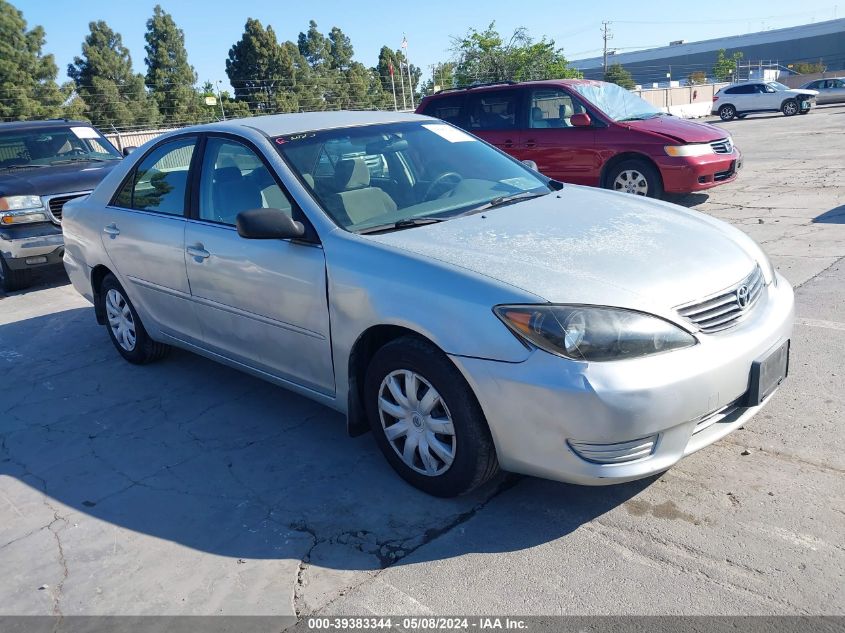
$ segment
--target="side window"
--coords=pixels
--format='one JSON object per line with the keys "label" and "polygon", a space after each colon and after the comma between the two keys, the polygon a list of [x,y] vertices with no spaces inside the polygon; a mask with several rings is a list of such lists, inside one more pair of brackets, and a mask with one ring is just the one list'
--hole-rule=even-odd
{"label": "side window", "polygon": [[833,80],[833,85],[830,87],[837,88],[845,88],[845,80],[839,79],[835,80]]}
{"label": "side window", "polygon": [[226,139],[211,137],[207,142],[204,154],[199,189],[199,219],[231,225],[235,224],[237,215],[243,211],[258,208],[276,208],[292,214],[292,204],[262,161],[252,150],[238,142]]}
{"label": "side window", "polygon": [[570,118],[573,114],[586,112],[585,107],[575,98],[563,91],[555,89],[536,89],[531,92],[531,105],[529,123],[530,128],[567,128],[572,127]]}
{"label": "side window", "polygon": [[122,207],[157,212],[170,215],[183,215],[185,208],[185,202],[190,164],[197,139],[192,137],[164,143],[156,148],[142,160],[114,198],[114,204]]}
{"label": "side window", "polygon": [[518,101],[522,92],[518,90],[508,90],[504,91],[489,91],[470,93],[467,97],[468,129],[488,130],[513,129],[517,127],[517,119]]}
{"label": "side window", "polygon": [[433,98],[427,105],[423,113],[424,115],[435,117],[461,127],[466,127],[466,123],[461,111],[465,97],[464,93],[455,95]]}

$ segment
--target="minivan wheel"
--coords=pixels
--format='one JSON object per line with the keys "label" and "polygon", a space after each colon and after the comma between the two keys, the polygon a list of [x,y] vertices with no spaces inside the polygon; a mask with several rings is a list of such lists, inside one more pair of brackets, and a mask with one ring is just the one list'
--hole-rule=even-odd
{"label": "minivan wheel", "polygon": [[134,364],[146,364],[163,358],[170,350],[169,346],[155,341],[149,337],[134,307],[120,284],[114,276],[110,274],[104,278],[99,295],[109,335],[118,352],[128,361]]}
{"label": "minivan wheel", "polygon": [[32,285],[33,277],[31,269],[13,270],[9,268],[1,254],[0,257],[0,288],[5,292],[11,292],[27,288]]}
{"label": "minivan wheel", "polygon": [[719,108],[718,112],[720,117],[724,121],[728,121],[733,119],[736,115],[736,110],[733,105],[725,104]]}
{"label": "minivan wheel", "polygon": [[376,352],[367,370],[364,386],[364,395],[369,422],[379,448],[395,471],[410,484],[433,496],[450,497],[468,493],[489,480],[498,470],[498,462],[489,429],[480,406],[466,381],[449,359],[433,345],[414,336],[405,336],[390,342]]}
{"label": "minivan wheel", "polygon": [[614,166],[606,176],[606,187],[614,191],[655,198],[661,197],[663,192],[662,182],[658,173],[651,165],[644,161],[635,159],[633,160],[626,160]]}
{"label": "minivan wheel", "polygon": [[781,110],[785,116],[792,116],[798,113],[800,109],[798,103],[793,99],[789,99],[783,103]]}

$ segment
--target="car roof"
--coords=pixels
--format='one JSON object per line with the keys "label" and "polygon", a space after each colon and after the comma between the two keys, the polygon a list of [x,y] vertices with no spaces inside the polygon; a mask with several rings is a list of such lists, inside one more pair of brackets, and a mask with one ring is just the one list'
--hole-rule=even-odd
{"label": "car roof", "polygon": [[77,126],[92,127],[90,122],[66,119],[49,119],[47,120],[15,121],[11,122],[0,122],[0,131],[8,131],[51,128],[66,126]]}
{"label": "car roof", "polygon": [[316,112],[264,115],[230,120],[182,128],[178,132],[195,131],[224,131],[233,132],[247,128],[256,130],[270,137],[280,136],[305,132],[312,132],[342,128],[391,123],[415,121],[431,121],[430,117],[410,113],[387,111],[332,111],[328,112]]}
{"label": "car roof", "polygon": [[462,92],[491,91],[491,90],[512,89],[527,86],[558,86],[562,85],[566,86],[585,85],[601,85],[608,82],[586,79],[550,79],[548,80],[539,80],[520,82],[506,81],[496,82],[451,88],[444,89],[427,98],[436,97],[440,95],[447,95]]}

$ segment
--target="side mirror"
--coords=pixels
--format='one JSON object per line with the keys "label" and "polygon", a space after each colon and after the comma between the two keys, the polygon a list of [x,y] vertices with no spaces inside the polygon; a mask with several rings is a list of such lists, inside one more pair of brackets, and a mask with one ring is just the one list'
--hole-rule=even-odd
{"label": "side mirror", "polygon": [[523,160],[522,163],[531,170],[538,171],[538,166],[536,162],[532,160]]}
{"label": "side mirror", "polygon": [[588,113],[575,113],[570,118],[570,124],[574,127],[589,127],[592,125],[592,121]]}
{"label": "side mirror", "polygon": [[137,148],[136,146],[127,146],[123,148],[122,153],[125,158],[127,156]]}
{"label": "side mirror", "polygon": [[238,233],[241,237],[249,239],[291,239],[300,238],[305,235],[305,227],[302,223],[295,221],[286,213],[280,209],[266,208],[260,208],[240,212],[236,218],[236,225]]}

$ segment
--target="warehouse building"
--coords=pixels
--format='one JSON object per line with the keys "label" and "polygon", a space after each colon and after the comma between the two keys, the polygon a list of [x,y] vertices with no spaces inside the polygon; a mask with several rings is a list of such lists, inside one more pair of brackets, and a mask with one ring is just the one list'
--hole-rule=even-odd
{"label": "warehouse building", "polygon": [[[608,54],[608,64],[621,63],[632,75],[636,83],[646,86],[656,83],[665,84],[669,80],[683,82],[692,72],[703,72],[710,78],[719,49],[725,49],[728,56],[741,51],[745,67],[739,70],[739,79],[748,78],[747,74],[757,66],[764,65],[788,71],[790,65],[803,62],[812,63],[822,61],[829,71],[845,70],[845,18],[817,23],[695,42],[676,41],[667,46],[625,53]],[[598,79],[603,78],[603,57],[596,57],[588,59],[572,60],[572,64],[582,72],[585,78]]]}

